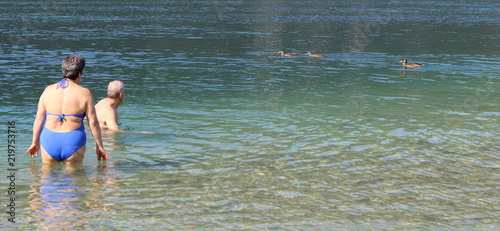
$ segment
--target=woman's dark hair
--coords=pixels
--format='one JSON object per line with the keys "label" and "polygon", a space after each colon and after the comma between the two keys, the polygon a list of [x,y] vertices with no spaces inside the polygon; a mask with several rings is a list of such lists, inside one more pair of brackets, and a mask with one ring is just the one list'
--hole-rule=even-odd
{"label": "woman's dark hair", "polygon": [[79,73],[82,73],[85,66],[85,60],[82,56],[75,54],[71,54],[73,55],[68,55],[62,62],[62,77],[64,78],[68,78],[74,80],[77,78]]}

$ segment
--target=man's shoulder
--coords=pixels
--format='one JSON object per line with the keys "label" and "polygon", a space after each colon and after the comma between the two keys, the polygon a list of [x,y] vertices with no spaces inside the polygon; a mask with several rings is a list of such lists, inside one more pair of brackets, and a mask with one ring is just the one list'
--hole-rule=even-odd
{"label": "man's shoulder", "polygon": [[111,106],[108,98],[104,98],[100,100],[99,100],[97,104],[95,105],[96,109],[100,108],[101,109],[109,109],[107,108],[111,109]]}

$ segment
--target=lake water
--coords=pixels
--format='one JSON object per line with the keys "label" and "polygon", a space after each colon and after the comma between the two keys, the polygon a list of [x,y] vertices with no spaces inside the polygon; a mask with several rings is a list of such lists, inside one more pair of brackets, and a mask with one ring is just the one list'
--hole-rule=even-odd
{"label": "lake water", "polygon": [[[496,1],[298,1],[58,1],[0,1],[0,79],[0,120],[3,125],[1,167],[3,177],[15,170],[15,224],[8,221],[11,207],[5,206],[0,228],[22,230],[66,229],[111,230],[408,230],[498,230],[500,213],[499,76],[500,3]],[[112,159],[101,163],[96,161],[92,136],[88,133],[87,157],[81,166],[43,166],[40,158],[31,159],[24,153],[29,146],[37,101],[44,87],[59,80],[61,59],[72,53],[79,53],[87,59],[82,85],[92,90],[96,101],[106,96],[107,82],[118,79],[126,84],[126,101],[119,109],[120,126],[127,131],[149,131],[155,134],[104,132],[105,147]],[[14,122],[16,162],[8,161],[8,121]],[[426,65],[419,69],[403,69],[398,61],[404,58]],[[9,204],[9,178],[2,178],[2,204]],[[297,57],[279,57],[278,50],[303,53]],[[328,54],[321,58],[306,57],[306,51]]]}

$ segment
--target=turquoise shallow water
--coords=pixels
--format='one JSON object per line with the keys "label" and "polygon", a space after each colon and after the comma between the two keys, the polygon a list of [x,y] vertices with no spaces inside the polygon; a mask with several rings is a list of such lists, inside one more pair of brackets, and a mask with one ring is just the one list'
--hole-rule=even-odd
{"label": "turquoise shallow water", "polygon": [[[345,230],[495,230],[499,228],[499,167],[498,132],[499,46],[498,3],[494,1],[425,1],[417,3],[390,1],[297,1],[275,2],[249,1],[96,1],[90,2],[56,1],[5,1],[1,4],[0,77],[0,119],[5,125],[5,135],[0,139],[7,154],[7,121],[16,121],[16,224],[9,223],[5,214],[1,227],[24,229],[105,229],[162,230],[166,229]],[[83,165],[74,168],[42,166],[40,159],[31,160],[24,153],[31,141],[31,128],[38,98],[45,86],[58,80],[61,59],[75,51],[88,60],[82,85],[91,89],[97,100],[105,97],[107,82],[118,78],[126,84],[126,102],[119,108],[120,124],[126,133],[104,133],[105,146],[112,158],[104,163],[97,163],[89,132],[87,156]],[[323,58],[276,56],[279,50],[328,54]],[[426,64],[418,70],[402,69],[398,61],[403,58]],[[10,174],[6,153],[0,166],[4,175]],[[139,134],[131,131],[149,131],[155,134]]]}

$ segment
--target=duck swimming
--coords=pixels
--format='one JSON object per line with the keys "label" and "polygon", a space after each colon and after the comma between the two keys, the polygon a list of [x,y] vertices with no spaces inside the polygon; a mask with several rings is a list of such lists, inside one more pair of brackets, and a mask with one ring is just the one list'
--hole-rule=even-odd
{"label": "duck swimming", "polygon": [[307,52],[306,55],[308,55],[310,57],[325,57],[328,55],[322,54],[312,54],[312,52]]}
{"label": "duck swimming", "polygon": [[285,51],[283,51],[276,52],[282,56],[298,56],[299,54],[298,52],[286,53],[283,52]]}
{"label": "duck swimming", "polygon": [[399,62],[401,62],[403,67],[412,68],[418,68],[424,66],[424,64],[414,63],[409,63],[408,64],[407,59],[403,59]]}

